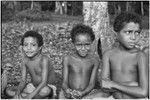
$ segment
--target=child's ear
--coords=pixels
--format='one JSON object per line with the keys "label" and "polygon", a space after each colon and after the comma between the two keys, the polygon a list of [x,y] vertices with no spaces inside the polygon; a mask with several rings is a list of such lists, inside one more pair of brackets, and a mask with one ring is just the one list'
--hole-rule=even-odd
{"label": "child's ear", "polygon": [[42,50],[43,46],[41,46],[40,45],[39,50]]}
{"label": "child's ear", "polygon": [[23,48],[22,44],[19,48],[19,49],[21,52],[22,57],[24,57]]}
{"label": "child's ear", "polygon": [[23,48],[22,44],[20,47],[19,45],[19,49],[21,52]]}
{"label": "child's ear", "polygon": [[114,40],[117,41],[118,41],[118,33],[114,31],[113,30],[114,36]]}
{"label": "child's ear", "polygon": [[42,46],[40,46],[39,49],[40,52],[43,52],[42,48],[44,47]]}
{"label": "child's ear", "polygon": [[117,32],[114,31],[115,38],[116,37],[118,36],[117,33]]}

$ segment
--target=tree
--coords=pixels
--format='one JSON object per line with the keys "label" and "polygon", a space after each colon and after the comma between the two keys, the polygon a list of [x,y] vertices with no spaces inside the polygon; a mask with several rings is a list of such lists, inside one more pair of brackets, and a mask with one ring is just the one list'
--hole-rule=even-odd
{"label": "tree", "polygon": [[[101,42],[102,47],[102,51],[103,53],[106,49],[110,48],[113,42],[112,40],[113,36],[112,37],[112,32],[110,32],[109,22],[108,7],[108,2],[83,2],[83,9],[84,19],[84,23],[92,27],[94,31],[96,39],[95,40],[93,44],[93,52],[97,53],[97,50],[99,46],[96,45],[101,43],[100,42]],[[99,38],[101,40],[98,44],[98,42]]]}
{"label": "tree", "polygon": [[144,11],[143,6],[143,2],[141,0],[141,15],[144,16]]}
{"label": "tree", "polygon": [[62,5],[60,1],[56,1],[55,4],[56,9],[55,7],[55,13],[58,13],[62,15],[63,14]]}
{"label": "tree", "polygon": [[34,3],[33,0],[31,2],[31,11],[33,8]]}

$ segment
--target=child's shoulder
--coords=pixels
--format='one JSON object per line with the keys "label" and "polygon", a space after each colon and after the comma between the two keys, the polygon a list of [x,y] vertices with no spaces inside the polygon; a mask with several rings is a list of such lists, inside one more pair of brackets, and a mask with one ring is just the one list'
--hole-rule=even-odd
{"label": "child's shoulder", "polygon": [[138,50],[137,54],[137,58],[145,57],[146,55],[143,50]]}
{"label": "child's shoulder", "polygon": [[103,52],[105,53],[102,54],[107,55],[108,55],[116,53],[118,50],[117,48],[113,48],[109,49]]}
{"label": "child's shoulder", "polygon": [[50,59],[47,55],[43,54],[41,56],[42,60],[49,60]]}
{"label": "child's shoulder", "polygon": [[99,56],[96,54],[91,54],[90,57],[90,59],[99,60],[100,60]]}
{"label": "child's shoulder", "polygon": [[92,58],[95,64],[96,63],[100,63],[101,61],[101,60],[98,55],[94,54]]}
{"label": "child's shoulder", "polygon": [[145,47],[141,50],[147,53],[148,51],[149,53],[149,47]]}
{"label": "child's shoulder", "polygon": [[68,55],[64,55],[63,58],[63,60],[67,60],[71,59],[73,55],[69,54]]}

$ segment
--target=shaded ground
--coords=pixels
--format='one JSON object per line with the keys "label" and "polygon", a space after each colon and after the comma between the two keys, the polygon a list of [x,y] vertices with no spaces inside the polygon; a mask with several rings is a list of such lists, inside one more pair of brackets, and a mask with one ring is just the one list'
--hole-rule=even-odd
{"label": "shaded ground", "polygon": [[[49,17],[51,17],[50,20],[46,21],[35,21],[32,23],[36,24],[41,25],[45,24],[44,25],[46,24],[53,23],[59,23],[63,22],[72,21],[83,22],[84,18],[83,20],[83,16],[75,16],[61,15],[53,14]],[[149,17],[147,16],[143,16],[142,19],[142,23],[143,29],[149,29]],[[113,25],[114,17],[115,16],[110,15],[110,25],[112,26]]]}

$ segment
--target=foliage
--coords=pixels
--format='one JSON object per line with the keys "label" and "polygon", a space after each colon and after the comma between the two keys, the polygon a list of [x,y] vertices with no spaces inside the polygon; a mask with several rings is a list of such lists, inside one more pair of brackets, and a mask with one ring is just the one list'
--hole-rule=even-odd
{"label": "foliage", "polygon": [[13,19],[14,14],[13,16],[14,12],[12,9],[8,9],[8,8],[4,10],[3,9],[2,7],[2,14],[1,15],[2,21],[8,21],[13,20]]}
{"label": "foliage", "polygon": [[22,11],[17,13],[16,16],[17,19],[23,20],[24,18],[30,20],[34,21],[43,20],[50,20],[51,18],[51,13],[50,12],[42,11],[38,10],[40,9],[34,9],[30,10],[32,9],[26,9],[28,10],[24,10]]}

